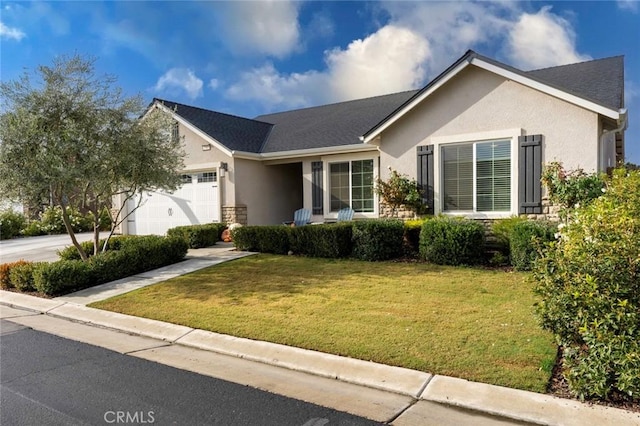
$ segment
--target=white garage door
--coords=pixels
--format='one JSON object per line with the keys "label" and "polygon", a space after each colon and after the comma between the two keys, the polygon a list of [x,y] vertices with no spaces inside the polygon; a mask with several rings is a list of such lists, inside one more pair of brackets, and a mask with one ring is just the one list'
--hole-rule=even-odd
{"label": "white garage door", "polygon": [[[168,229],[178,226],[219,222],[220,218],[219,192],[216,172],[206,172],[190,175],[183,175],[183,185],[171,194],[163,191],[144,193],[142,205],[131,214],[127,220],[128,233],[136,235],[147,235],[151,234],[164,235]],[[129,201],[129,209],[133,209],[139,198]]]}

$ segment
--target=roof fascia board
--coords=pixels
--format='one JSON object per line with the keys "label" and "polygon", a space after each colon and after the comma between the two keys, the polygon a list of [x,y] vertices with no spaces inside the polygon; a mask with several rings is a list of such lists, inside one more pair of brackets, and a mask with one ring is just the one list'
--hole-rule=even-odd
{"label": "roof fascia board", "polygon": [[296,150],[265,153],[259,154],[241,151],[232,151],[232,157],[255,160],[276,160],[296,158],[332,154],[338,154],[356,152],[374,151],[378,150],[377,146],[358,144],[351,145],[346,145],[331,147],[327,147],[308,149],[302,149]]}
{"label": "roof fascia board", "polygon": [[156,102],[156,106],[165,112],[170,113],[173,117],[175,119],[190,130],[195,133],[202,138],[227,155],[232,156],[232,151],[230,150],[224,145],[189,122],[180,116],[180,115],[168,108],[163,104],[159,102]]}
{"label": "roof fascia board", "polygon": [[615,120],[619,120],[619,112],[603,106],[596,103],[553,87],[528,77],[483,60],[480,58],[476,57],[471,59],[471,63],[476,66],[526,86],[558,98],[578,106],[592,111]]}
{"label": "roof fascia board", "polygon": [[372,141],[381,133],[430,95],[437,90],[464,69],[470,64],[470,60],[463,60],[463,61],[431,84],[428,89],[421,93],[415,98],[401,109],[390,117],[372,132],[360,137],[361,141],[366,144]]}

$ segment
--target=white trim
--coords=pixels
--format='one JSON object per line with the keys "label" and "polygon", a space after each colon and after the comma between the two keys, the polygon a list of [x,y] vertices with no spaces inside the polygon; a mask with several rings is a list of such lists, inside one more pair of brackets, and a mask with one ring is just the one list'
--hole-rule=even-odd
{"label": "white trim", "polygon": [[430,95],[437,90],[469,65],[470,61],[463,61],[463,62],[446,74],[441,78],[427,90],[389,118],[379,127],[372,133],[366,137],[360,135],[360,139],[363,143],[368,144],[373,140],[381,133]]}
{"label": "white trim", "polygon": [[603,106],[583,98],[545,84],[513,72],[496,65],[489,63],[478,58],[473,58],[471,63],[478,67],[502,76],[506,78],[547,94],[558,98],[583,108],[597,113],[618,121],[620,112]]}
{"label": "white trim", "polygon": [[[437,173],[434,173],[434,214],[443,214],[453,216],[462,216],[474,219],[491,219],[506,218],[518,214],[518,186],[519,182],[518,175],[518,137],[523,135],[523,130],[520,128],[509,129],[454,135],[432,137],[429,143],[433,143],[434,147],[434,166]],[[443,189],[443,170],[441,158],[441,149],[442,145],[491,141],[492,140],[510,140],[511,160],[511,190],[510,196],[511,208],[509,212],[474,212],[470,211],[464,212],[447,212],[443,211],[443,201],[442,197]],[[474,173],[474,206],[476,202],[475,197],[475,170]],[[473,154],[474,165],[476,153],[474,147]]]}
{"label": "white trim", "polygon": [[185,120],[178,114],[173,111],[167,107],[159,101],[156,101],[155,105],[159,108],[166,112],[171,114],[173,118],[181,124],[224,153],[229,156],[232,156],[232,151],[225,146],[214,138],[202,131],[197,127]]}
{"label": "white trim", "polygon": [[377,151],[379,149],[374,146],[358,144],[352,145],[343,145],[331,147],[327,147],[295,150],[264,153],[253,153],[242,151],[231,151],[231,155],[236,158],[250,159],[255,160],[276,160],[316,156],[330,154],[340,154]]}

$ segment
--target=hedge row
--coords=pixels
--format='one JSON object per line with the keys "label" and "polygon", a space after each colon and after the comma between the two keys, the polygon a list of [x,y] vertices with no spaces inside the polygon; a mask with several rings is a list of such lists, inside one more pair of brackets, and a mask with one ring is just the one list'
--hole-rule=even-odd
{"label": "hedge row", "polygon": [[75,258],[70,249],[63,251],[60,262],[44,263],[17,262],[9,266],[3,265],[0,271],[9,270],[9,279],[5,281],[6,274],[0,274],[3,288],[15,288],[21,291],[37,291],[50,296],[63,294],[115,280],[178,262],[184,259],[189,247],[183,238],[150,236],[124,237],[115,238],[109,245],[110,250],[91,257],[85,262]]}
{"label": "hedge row", "polygon": [[226,228],[226,224],[222,223],[213,223],[209,224],[182,226],[172,228],[167,231],[167,236],[172,237],[179,237],[185,239],[189,246],[189,248],[199,248],[208,247],[214,245],[221,240],[222,233]]}
{"label": "hedge row", "polygon": [[[484,263],[487,254],[486,229],[479,221],[441,216],[427,220],[402,222],[398,220],[377,219],[335,224],[323,224],[290,228],[283,226],[244,226],[233,231],[233,238],[236,248],[243,250],[279,254],[293,253],[312,257],[341,258],[350,256],[360,260],[377,261],[403,257],[416,257],[436,264],[449,265],[476,265]],[[508,229],[502,231],[501,239],[510,242],[512,264],[518,269],[528,269],[532,261],[537,257],[539,244],[552,240],[556,229],[554,224],[523,220],[513,221]]]}
{"label": "hedge row", "polygon": [[338,258],[352,256],[358,259],[367,260],[384,260],[402,255],[403,225],[400,220],[366,220],[355,222],[313,225],[299,227],[273,226],[246,226],[238,228],[233,231],[233,238],[236,248],[241,250],[256,251],[265,253],[286,254],[290,251],[297,254],[315,257]]}

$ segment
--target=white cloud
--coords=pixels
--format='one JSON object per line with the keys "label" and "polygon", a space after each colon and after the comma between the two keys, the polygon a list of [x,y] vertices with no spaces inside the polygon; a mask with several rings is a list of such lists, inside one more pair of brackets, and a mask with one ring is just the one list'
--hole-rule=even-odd
{"label": "white cloud", "polygon": [[203,81],[197,77],[192,70],[185,68],[172,68],[159,78],[154,88],[155,91],[160,92],[165,92],[176,95],[180,92],[184,93],[192,100],[202,96]]}
{"label": "white cloud", "polygon": [[215,90],[219,87],[220,83],[221,82],[217,79],[213,78],[209,81],[208,87],[214,90]]}
{"label": "white cloud", "polygon": [[523,13],[510,31],[507,44],[509,54],[516,67],[527,69],[539,68],[573,63],[592,59],[587,55],[578,54],[576,46],[576,35],[570,23],[561,17],[551,13],[551,6],[544,6],[535,14]]}
{"label": "white cloud", "polygon": [[4,38],[19,41],[26,37],[26,34],[18,28],[6,26],[4,23],[0,22],[0,38]]}
{"label": "white cloud", "polygon": [[345,50],[335,49],[326,54],[330,87],[335,100],[345,100],[396,92],[415,88],[424,82],[425,72],[422,65],[430,56],[429,42],[414,32],[406,28],[389,25],[382,28],[365,39],[352,41]]}
{"label": "white cloud", "polygon": [[637,0],[617,0],[617,5],[619,9],[626,11],[630,11],[634,13],[637,13],[639,9],[640,2]]}
{"label": "white cloud", "polygon": [[366,97],[412,89],[423,83],[424,73],[421,65],[429,55],[429,44],[409,29],[392,26],[385,26],[375,33],[364,39],[354,41],[344,50],[338,48],[325,52],[326,71],[311,70],[304,73],[283,74],[278,72],[271,63],[242,74],[239,80],[226,91],[226,97],[236,100],[256,100],[268,107],[294,108]]}
{"label": "white cloud", "polygon": [[216,9],[222,12],[220,22],[222,28],[220,32],[225,38],[227,43],[236,53],[247,54],[265,54],[280,58],[284,57],[293,51],[298,47],[300,30],[298,22],[298,10],[300,6],[300,2],[265,0],[263,1],[241,1],[226,3],[216,3]]}

